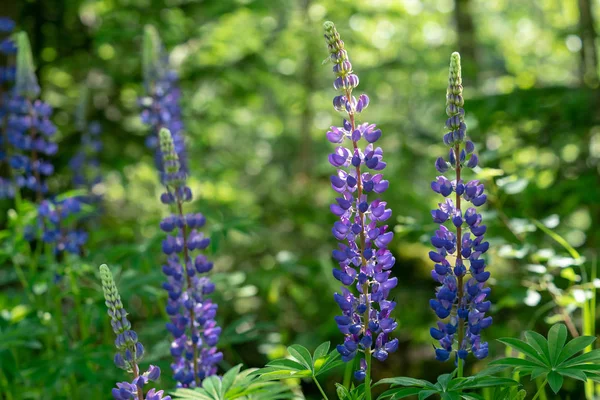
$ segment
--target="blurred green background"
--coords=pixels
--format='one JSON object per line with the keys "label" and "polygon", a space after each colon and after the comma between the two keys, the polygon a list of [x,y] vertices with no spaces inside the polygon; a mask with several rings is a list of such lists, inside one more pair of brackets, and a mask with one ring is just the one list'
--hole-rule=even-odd
{"label": "blurred green background", "polygon": [[[324,138],[329,126],[342,122],[331,106],[333,79],[322,34],[323,21],[335,21],[361,82],[357,92],[369,94],[372,104],[360,117],[381,127],[390,188],[383,197],[394,210],[392,251],[397,259],[393,272],[401,282],[394,291],[400,350],[375,366],[374,379],[400,374],[431,379],[453,367],[434,361],[429,328],[436,320],[427,303],[436,287],[430,277],[429,237],[436,228],[428,212],[441,200],[428,186],[437,174],[432,162],[447,151],[442,142],[448,62],[452,51],[462,52],[468,134],[477,145],[481,161],[477,176],[485,183],[489,199],[484,215],[488,229],[494,325],[483,334],[490,343],[490,358],[504,354],[504,346],[493,340],[534,328],[545,334],[550,323],[566,320],[572,334],[595,333],[593,318],[600,216],[600,98],[597,36],[600,2],[589,0],[362,0],[160,0],[8,0],[0,3],[0,15],[10,16],[30,35],[44,99],[54,107],[60,151],[53,161],[58,172],[49,184],[55,193],[69,189],[72,174],[67,165],[81,142],[73,123],[82,85],[89,87],[92,106],[88,117],[103,124],[101,163],[104,182],[95,189],[104,196],[100,215],[92,222],[87,256],[63,260],[68,278],[55,283],[47,273],[28,276],[29,290],[23,290],[12,265],[25,261],[5,239],[11,231],[4,229],[0,271],[0,392],[8,399],[107,399],[115,381],[125,377],[112,366],[113,340],[96,273],[99,263],[111,265],[133,324],[149,353],[145,360],[163,367],[162,388],[174,386],[168,372],[170,359],[162,283],[159,220],[167,211],[159,202],[160,187],[150,151],[143,145],[147,129],[140,121],[137,99],[142,94],[141,43],[144,24],[155,24],[171,54],[171,63],[180,74],[192,188],[197,198],[189,208],[206,214],[213,244],[208,253],[215,262],[215,283],[226,368],[241,362],[253,368],[285,353],[285,346],[297,342],[312,349],[325,340],[342,341],[332,317],[339,312],[331,294],[340,286],[331,274],[334,239],[329,232],[335,217],[327,209],[335,194],[330,188],[327,155],[334,147]],[[583,386],[568,380],[558,398],[583,399]],[[13,204],[3,201],[2,226],[8,227]],[[330,394],[343,371],[336,371],[324,386]],[[314,385],[301,383],[307,398],[319,398]],[[468,370],[480,370],[488,361],[468,363]],[[44,303],[49,292],[56,304]]]}

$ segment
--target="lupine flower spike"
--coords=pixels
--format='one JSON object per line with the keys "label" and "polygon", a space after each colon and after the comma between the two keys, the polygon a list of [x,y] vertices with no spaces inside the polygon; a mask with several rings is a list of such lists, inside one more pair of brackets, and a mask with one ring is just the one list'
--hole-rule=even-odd
{"label": "lupine flower spike", "polygon": [[7,148],[10,152],[9,163],[18,188],[27,188],[36,193],[38,202],[42,200],[43,196],[48,190],[44,179],[53,173],[54,169],[53,165],[43,158],[56,154],[58,146],[51,140],[56,131],[56,126],[49,120],[52,110],[50,106],[38,99],[40,90],[35,73],[29,41],[26,33],[20,32],[17,36],[17,57],[16,80],[13,93],[7,105],[9,111],[6,132],[8,144]]}
{"label": "lupine flower spike", "polygon": [[[430,331],[432,337],[439,341],[439,347],[435,349],[436,359],[443,361],[449,360],[452,352],[456,351],[456,360],[459,366],[459,374],[462,373],[462,365],[470,351],[478,359],[486,358],[488,351],[488,343],[481,341],[480,332],[492,324],[492,318],[484,316],[492,304],[487,299],[491,289],[485,285],[490,276],[482,257],[489,247],[489,243],[484,241],[486,226],[482,224],[482,217],[475,209],[486,202],[483,185],[477,179],[465,183],[461,177],[464,167],[473,168],[477,166],[478,160],[473,142],[466,140],[466,125],[464,121],[464,102],[461,75],[460,56],[456,52],[451,55],[448,86],[446,100],[448,118],[446,122],[447,132],[442,139],[449,148],[448,160],[441,157],[436,160],[435,166],[440,174],[431,184],[432,190],[446,198],[439,207],[431,212],[434,222],[439,223],[439,228],[431,238],[431,242],[435,249],[428,254],[430,258],[435,264],[431,275],[441,286],[437,289],[435,299],[430,300],[430,305],[440,320]],[[450,179],[446,178],[443,173],[454,172]]]}
{"label": "lupine flower spike", "polygon": [[151,381],[157,381],[160,376],[160,368],[150,365],[149,370],[140,375],[139,363],[144,353],[144,348],[138,340],[137,334],[131,329],[131,325],[127,318],[127,313],[122,304],[119,293],[108,266],[104,264],[99,267],[105,301],[113,330],[117,337],[114,344],[118,350],[114,358],[116,366],[132,373],[134,378],[132,382],[123,382],[117,383],[117,388],[111,389],[114,400],[171,400],[170,396],[163,397],[163,392],[150,389],[144,398],[144,385]]}
{"label": "lupine flower spike", "polygon": [[[341,127],[333,126],[327,134],[328,141],[339,145],[329,157],[329,162],[338,170],[331,178],[332,188],[340,195],[329,209],[340,219],[334,225],[332,231],[334,237],[340,241],[339,248],[333,251],[333,257],[339,264],[339,268],[333,269],[333,276],[344,285],[340,293],[335,293],[334,298],[343,313],[334,319],[346,340],[336,347],[345,362],[351,361],[359,353],[364,353],[359,363],[360,367],[355,373],[355,379],[369,381],[371,356],[383,362],[398,346],[398,340],[389,338],[391,333],[397,326],[397,322],[390,316],[397,303],[388,299],[389,292],[397,285],[397,278],[389,276],[396,260],[387,248],[394,235],[385,223],[391,216],[391,211],[387,206],[386,202],[374,197],[386,191],[389,185],[381,173],[385,166],[382,149],[373,145],[381,136],[381,131],[373,124],[357,122],[357,117],[370,104],[367,95],[362,94],[356,99],[351,92],[360,82],[354,73],[342,40],[332,22],[326,22],[324,26],[326,39],[335,76],[334,88],[342,93],[333,99],[333,107],[346,115]],[[368,143],[362,148],[363,139]]]}
{"label": "lupine flower spike", "polygon": [[192,200],[191,189],[186,184],[186,174],[180,169],[179,159],[170,132],[164,128],[160,132],[160,146],[166,191],[161,197],[162,203],[175,206],[176,212],[162,220],[160,228],[168,234],[162,245],[163,251],[168,257],[167,263],[162,267],[168,281],[162,285],[168,292],[167,313],[172,317],[167,327],[174,337],[171,347],[171,353],[174,358],[172,368],[179,387],[198,387],[205,377],[216,374],[217,370],[216,364],[222,360],[223,356],[216,347],[221,331],[215,320],[217,306],[206,296],[213,292],[215,287],[208,277],[199,275],[209,272],[213,266],[201,253],[192,260],[192,251],[205,249],[211,241],[197,230],[206,223],[205,217],[200,213],[183,214],[183,204]]}
{"label": "lupine flower spike", "polygon": [[[10,62],[6,65],[0,65],[0,131],[2,131],[2,135],[0,135],[0,142],[2,145],[0,148],[0,162],[9,164],[9,157],[6,150],[8,140],[5,130],[6,117],[8,112],[8,104],[10,100],[10,95],[6,92],[14,81],[16,68]],[[10,59],[16,52],[16,47],[14,42],[9,35],[15,29],[15,22],[9,18],[5,17],[0,17],[0,55]],[[0,199],[5,198],[13,198],[15,194],[15,189],[10,175],[4,177],[0,177]]]}
{"label": "lupine flower spike", "polygon": [[178,85],[177,73],[169,68],[168,58],[164,53],[163,46],[157,31],[152,25],[145,26],[143,45],[143,71],[146,96],[138,100],[142,108],[141,118],[143,123],[150,126],[151,131],[146,140],[146,145],[155,151],[155,160],[157,168],[161,171],[161,180],[164,180],[162,161],[159,143],[159,133],[162,128],[167,128],[171,132],[175,150],[179,158],[180,169],[187,173],[187,160],[179,101],[181,94]]}

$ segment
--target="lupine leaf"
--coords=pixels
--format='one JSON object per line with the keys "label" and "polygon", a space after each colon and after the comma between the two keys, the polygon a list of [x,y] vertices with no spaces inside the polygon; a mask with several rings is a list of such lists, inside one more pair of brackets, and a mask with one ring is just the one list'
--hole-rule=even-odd
{"label": "lupine leaf", "polygon": [[509,346],[531,358],[541,366],[544,366],[546,363],[542,354],[538,353],[536,349],[527,343],[518,339],[512,338],[503,338],[497,340]]}
{"label": "lupine leaf", "polygon": [[474,379],[470,380],[467,380],[463,383],[455,386],[454,389],[472,389],[488,387],[503,386],[514,386],[520,384],[514,380],[509,378],[497,377],[482,377]]}
{"label": "lupine leaf", "polygon": [[581,336],[576,338],[575,338],[567,343],[559,354],[556,365],[560,365],[560,364],[588,346],[592,344],[597,338],[593,336]]}
{"label": "lupine leaf", "polygon": [[548,345],[551,365],[556,365],[559,355],[565,344],[567,336],[567,329],[565,325],[561,324],[557,324],[552,326],[548,334]]}
{"label": "lupine leaf", "polygon": [[308,369],[313,371],[313,367],[312,358],[310,352],[304,347],[300,345],[295,344],[288,347],[287,349],[291,356],[293,357]]}
{"label": "lupine leaf", "polygon": [[442,400],[460,400],[460,394],[457,392],[444,392],[446,393],[442,393],[441,396]]}
{"label": "lupine leaf", "polygon": [[202,381],[202,387],[213,399],[218,400],[222,400],[220,393],[221,383],[220,379],[214,376],[210,376]]}
{"label": "lupine leaf", "polygon": [[555,371],[562,375],[576,379],[584,381],[587,381],[587,377],[586,373],[580,370],[576,369],[564,369],[560,368]]}
{"label": "lupine leaf", "polygon": [[298,371],[305,370],[307,369],[304,365],[290,359],[279,359],[271,361],[267,364],[267,367],[278,367],[278,369],[286,369]]}
{"label": "lupine leaf", "polygon": [[350,398],[350,393],[346,387],[338,383],[336,383],[336,393],[338,397],[340,400],[344,400]]}
{"label": "lupine leaf", "polygon": [[393,386],[408,386],[427,387],[431,387],[432,385],[431,383],[424,380],[407,377],[394,377],[392,378],[386,378],[379,381],[372,386],[376,386],[382,384],[389,384]]}
{"label": "lupine leaf", "polygon": [[317,347],[313,355],[313,366],[315,361],[319,359],[327,356],[330,346],[330,342],[325,342],[323,343]]}
{"label": "lupine leaf", "polygon": [[531,372],[531,379],[533,380],[544,374],[548,373],[550,369],[546,368],[534,368]]}
{"label": "lupine leaf", "polygon": [[540,365],[529,360],[509,357],[504,359],[495,360],[490,363],[491,366],[498,365],[518,367],[538,368]]}
{"label": "lupine leaf", "polygon": [[484,397],[478,395],[473,393],[469,394],[462,393],[460,396],[462,399],[469,400],[485,400]]}
{"label": "lupine leaf", "polygon": [[419,400],[423,400],[428,398],[433,395],[438,393],[438,391],[436,390],[421,390],[423,391],[419,392],[418,398]]}
{"label": "lupine leaf", "polygon": [[318,376],[330,370],[338,367],[345,364],[343,361],[339,360],[331,363],[325,364],[319,368],[319,369],[315,374],[315,376]]}
{"label": "lupine leaf", "polygon": [[554,392],[554,393],[558,393],[558,392],[562,386],[564,379],[562,375],[555,371],[551,371],[548,375],[547,380],[548,378],[548,383],[551,388]]}
{"label": "lupine leaf", "polygon": [[576,357],[561,364],[561,367],[567,367],[575,365],[583,364],[591,362],[596,362],[600,361],[600,349],[596,349],[589,352]]}
{"label": "lupine leaf", "polygon": [[409,396],[418,394],[422,389],[418,387],[402,387],[400,388],[396,388],[390,389],[381,394],[377,399],[383,399],[388,397],[392,400],[401,399]]}
{"label": "lupine leaf", "polygon": [[222,382],[222,393],[225,394],[231,388],[239,374],[240,370],[242,366],[243,365],[239,364],[232,368],[223,375]]}
{"label": "lupine leaf", "polygon": [[445,390],[452,379],[456,371],[456,369],[453,373],[449,374],[444,374],[439,376],[437,380],[437,381],[441,387]]}
{"label": "lupine leaf", "polygon": [[547,341],[544,336],[534,331],[525,331],[525,337],[530,345],[535,348],[537,352],[545,356],[545,364],[550,364],[550,358]]}

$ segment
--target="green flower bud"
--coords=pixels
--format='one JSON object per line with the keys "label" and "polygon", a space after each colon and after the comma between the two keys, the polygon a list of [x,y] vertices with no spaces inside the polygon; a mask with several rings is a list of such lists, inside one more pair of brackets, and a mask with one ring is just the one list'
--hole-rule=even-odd
{"label": "green flower bud", "polygon": [[40,93],[40,89],[35,72],[35,68],[30,43],[26,32],[19,32],[16,36],[17,51],[16,64],[15,90],[17,94],[32,100],[38,97]]}

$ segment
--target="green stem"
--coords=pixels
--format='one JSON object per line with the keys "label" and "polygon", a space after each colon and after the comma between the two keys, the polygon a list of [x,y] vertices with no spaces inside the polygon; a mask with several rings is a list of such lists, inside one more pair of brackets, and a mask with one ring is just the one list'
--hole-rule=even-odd
{"label": "green stem", "polygon": [[547,378],[546,378],[542,384],[540,386],[538,390],[532,400],[536,400],[543,392],[546,385],[548,381]]}
{"label": "green stem", "polygon": [[312,378],[315,383],[317,386],[323,397],[323,399],[328,400],[328,398],[318,381],[314,375]]}
{"label": "green stem", "polygon": [[457,377],[459,378],[463,378],[464,360],[460,358],[458,360],[458,368]]}
{"label": "green stem", "polygon": [[343,381],[343,386],[349,390],[350,390],[350,387],[352,379],[352,373],[354,369],[354,359],[349,362],[346,363]]}
{"label": "green stem", "polygon": [[366,400],[371,400],[372,395],[371,394],[371,350],[366,348],[365,353],[365,359],[367,367],[366,369],[365,384],[365,390]]}

